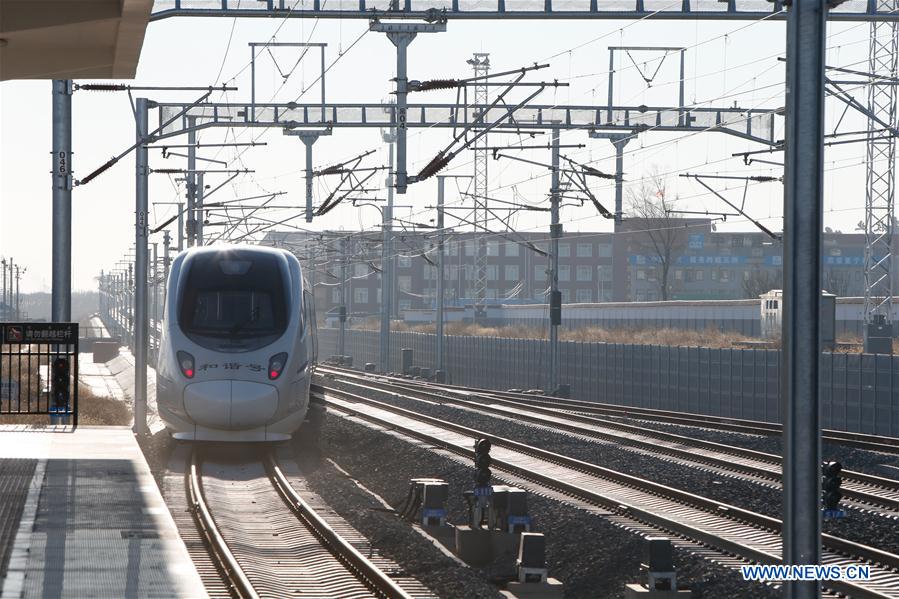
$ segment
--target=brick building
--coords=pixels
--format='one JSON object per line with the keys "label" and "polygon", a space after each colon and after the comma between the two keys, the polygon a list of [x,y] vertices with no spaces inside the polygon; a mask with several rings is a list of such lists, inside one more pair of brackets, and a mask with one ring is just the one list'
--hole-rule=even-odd
{"label": "brick building", "polygon": [[[667,299],[726,299],[753,298],[770,289],[782,287],[782,248],[780,242],[761,232],[716,232],[708,219],[679,219],[678,224],[683,230],[668,242],[671,247],[666,251],[646,232],[653,227],[647,223],[629,222],[621,233],[566,232],[559,244],[559,286],[564,303],[587,303],[607,301],[655,301],[663,298],[662,282],[666,275],[662,257],[667,255]],[[346,287],[348,312],[360,316],[380,313],[381,233],[324,232],[320,234],[300,232],[277,232],[269,234],[262,243],[292,250],[301,258],[310,280],[315,284],[317,307],[320,314],[340,305],[342,243],[346,245]],[[487,267],[486,303],[546,303],[548,258],[517,242],[494,235],[486,241]],[[394,247],[396,276],[394,311],[398,318],[402,310],[434,307],[436,295],[436,239],[433,232],[395,232]],[[840,296],[863,296],[864,234],[824,233],[824,288]],[[447,306],[473,304],[475,281],[474,263],[478,233],[447,234],[445,248],[445,285]],[[546,253],[549,247],[547,233],[514,233],[509,237],[530,243]]]}

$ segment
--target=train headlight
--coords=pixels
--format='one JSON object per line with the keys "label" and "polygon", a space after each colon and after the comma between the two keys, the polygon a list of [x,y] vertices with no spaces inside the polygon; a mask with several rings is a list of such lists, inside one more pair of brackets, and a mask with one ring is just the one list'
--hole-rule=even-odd
{"label": "train headlight", "polygon": [[176,355],[179,365],[180,370],[185,377],[189,379],[193,378],[195,374],[195,366],[194,357],[186,351],[178,351]]}
{"label": "train headlight", "polygon": [[287,362],[288,354],[282,352],[271,357],[268,366],[268,379],[273,380],[279,378]]}

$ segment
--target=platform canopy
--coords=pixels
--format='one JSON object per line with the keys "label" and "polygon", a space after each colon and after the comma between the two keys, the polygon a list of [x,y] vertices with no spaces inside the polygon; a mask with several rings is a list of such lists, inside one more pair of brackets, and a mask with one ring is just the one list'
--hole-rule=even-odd
{"label": "platform canopy", "polygon": [[154,0],[0,0],[0,80],[21,79],[134,78],[152,6]]}

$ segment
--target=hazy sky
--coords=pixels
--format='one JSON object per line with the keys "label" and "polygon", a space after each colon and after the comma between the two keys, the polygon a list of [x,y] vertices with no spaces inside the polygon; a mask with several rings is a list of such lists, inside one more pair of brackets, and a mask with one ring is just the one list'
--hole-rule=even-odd
{"label": "hazy sky", "polygon": [[[545,90],[536,103],[605,105],[607,90],[608,46],[659,45],[687,47],[686,102],[699,106],[782,107],[784,25],[772,22],[678,22],[560,21],[450,22],[446,33],[419,35],[410,49],[410,79],[465,77],[472,73],[465,61],[476,51],[490,52],[494,72],[546,61],[551,67],[531,74],[530,81],[558,79],[571,87]],[[384,34],[366,33],[367,22],[264,19],[206,19],[180,18],[150,24],[134,85],[194,86],[228,82],[240,91],[213,95],[215,101],[249,101],[249,42],[326,41],[328,102],[379,102],[390,98],[396,53]],[[0,83],[0,252],[29,268],[22,282],[22,291],[50,290],[50,205],[51,84],[47,81],[15,81]],[[685,210],[724,210],[723,204],[695,182],[678,177],[679,172],[782,175],[781,167],[759,163],[748,166],[730,154],[762,148],[757,144],[720,133],[649,133],[627,145],[624,170],[628,186],[637,186],[652,169],[666,174],[669,197],[675,194]],[[95,288],[94,277],[120,260],[134,240],[134,160],[131,154],[112,169],[73,193],[73,284],[76,289]],[[228,161],[230,168],[255,169],[215,193],[215,202],[283,190],[276,204],[295,207],[266,215],[276,221],[292,215],[304,204],[303,143],[276,130],[234,128],[203,131],[200,142],[267,141],[266,147],[200,150],[199,156]],[[133,143],[134,127],[126,93],[80,92],[73,95],[73,169],[78,179]],[[863,217],[865,144],[848,144],[827,149],[825,224],[849,233]],[[658,55],[618,55],[615,101],[617,105],[677,105],[678,57],[670,55],[659,66]],[[257,65],[257,100],[315,102],[319,99],[317,54],[298,64],[296,49],[279,48],[260,54]],[[547,201],[549,170],[502,159],[490,162],[490,195],[502,199],[538,203]],[[375,148],[366,165],[386,165],[387,153],[378,130],[339,129],[315,144],[315,166],[324,166]],[[869,24],[830,24],[827,64],[866,70]],[[777,231],[781,228],[782,187],[778,182],[751,186],[745,198],[748,211]],[[563,134],[562,144],[586,144],[586,148],[565,150],[570,157],[614,173],[613,147],[608,141],[589,139],[583,130]],[[420,222],[432,219],[437,185],[431,180],[410,186],[408,195],[396,197],[397,216]],[[414,174],[450,141],[449,130],[412,130],[409,135],[409,171]],[[312,229],[373,228],[380,218],[375,209],[341,206],[310,225]],[[184,188],[168,175],[155,174],[150,177],[151,226],[174,214],[173,206],[151,204],[183,200]],[[567,231],[611,230],[611,225],[589,205],[564,207],[562,218]],[[517,215],[514,226],[522,230],[546,230],[548,214],[534,212]],[[184,168],[186,160],[150,150],[151,168]],[[470,174],[471,152],[462,152],[443,174]],[[613,182],[600,180],[592,190],[607,207],[613,208]],[[832,99],[827,103],[827,132],[832,132],[843,111],[843,105]],[[191,101],[195,92],[148,92],[158,101]],[[411,94],[410,101],[453,102],[454,93]],[[866,122],[851,112],[844,117],[839,131],[864,130]],[[735,202],[743,199],[742,183],[719,184]],[[732,217],[718,229],[749,230],[752,225]],[[549,162],[548,150],[521,152],[529,160]],[[330,192],[329,183],[316,182],[316,203]],[[517,135],[492,136],[492,143],[520,143]],[[461,201],[453,183],[446,198],[449,205]],[[215,187],[225,176],[208,174],[205,182]],[[782,152],[759,157],[781,162]],[[865,103],[865,89],[858,88],[855,95]]]}

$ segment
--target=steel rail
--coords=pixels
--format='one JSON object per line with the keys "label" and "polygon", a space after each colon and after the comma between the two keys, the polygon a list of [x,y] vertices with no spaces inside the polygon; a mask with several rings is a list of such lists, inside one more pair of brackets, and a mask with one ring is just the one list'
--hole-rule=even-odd
{"label": "steel rail", "polygon": [[274,487],[285,502],[317,538],[355,575],[379,596],[391,599],[413,599],[410,595],[341,536],[304,500],[290,484],[278,465],[272,453],[268,453],[266,464],[267,470]]}
{"label": "steel rail", "polygon": [[207,506],[203,495],[196,455],[197,449],[191,451],[190,461],[186,477],[186,487],[188,500],[197,526],[205,538],[211,554],[218,567],[231,586],[231,590],[243,599],[258,599],[259,596],[252,585],[222,536]]}
{"label": "steel rail", "polygon": [[[779,436],[783,430],[781,424],[768,422],[657,409],[625,406],[584,400],[578,400],[487,389],[475,387],[427,383],[431,386],[451,392],[465,391],[491,398],[509,398],[565,410],[586,413],[613,415],[625,418],[649,420],[684,426],[708,428],[764,436]],[[899,453],[899,437],[889,437],[829,429],[822,429],[822,440],[867,450],[888,453]]]}
{"label": "steel rail", "polygon": [[[674,456],[691,461],[711,464],[717,467],[782,482],[781,471],[756,465],[733,462],[730,456],[735,456],[775,466],[781,466],[781,456],[661,431],[657,431],[627,424],[584,415],[563,413],[553,409],[522,404],[514,400],[490,398],[492,402],[508,406],[512,409],[497,408],[475,401],[442,395],[404,379],[388,382],[353,372],[323,367],[321,371],[334,373],[341,377],[353,377],[366,383],[351,383],[344,378],[343,383],[389,392],[397,388],[403,389],[405,393],[418,395],[421,400],[457,404],[483,413],[514,418],[547,427],[636,447],[656,453]],[[856,471],[843,470],[841,474],[844,481],[891,491],[890,497],[857,488],[843,487],[844,496],[866,504],[880,506],[899,513],[899,481]],[[720,456],[693,453],[690,449],[656,445],[652,439],[688,446],[724,454]],[[650,439],[638,439],[583,426],[584,424],[618,430]],[[530,414],[518,411],[524,408],[534,413]]]}
{"label": "steel rail", "polygon": [[[777,519],[640,478],[491,434],[337,389],[313,385],[314,396],[325,404],[387,427],[466,457],[473,457],[473,451],[424,432],[374,415],[368,412],[345,407],[328,400],[327,395],[346,401],[368,405],[449,431],[475,438],[488,438],[492,444],[636,489],[653,496],[666,498],[734,522],[744,523],[759,529],[780,533],[782,522]],[[760,563],[773,564],[782,563],[778,556],[735,542],[668,517],[598,493],[594,491],[506,461],[494,458],[493,465],[519,476],[646,522]],[[836,554],[863,560],[895,571],[899,570],[899,555],[823,533],[822,540],[825,547]],[[891,596],[844,581],[826,581],[826,586],[854,597],[887,597]]]}

